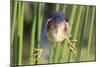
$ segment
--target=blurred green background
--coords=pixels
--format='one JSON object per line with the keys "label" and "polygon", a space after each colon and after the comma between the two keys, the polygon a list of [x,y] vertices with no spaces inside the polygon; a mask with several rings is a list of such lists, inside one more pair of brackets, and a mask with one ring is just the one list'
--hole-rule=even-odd
{"label": "blurred green background", "polygon": [[[31,2],[25,1],[27,2],[19,1],[11,1],[11,64],[18,65],[22,65],[37,64],[41,64],[58,63],[65,63],[72,62],[89,61],[95,61],[96,59],[96,6],[88,5],[84,5],[66,4],[48,3]],[[66,47],[67,41],[64,42],[62,48],[57,48],[58,50],[61,49],[61,52],[58,51],[57,56],[56,54],[55,58],[53,62],[53,56],[55,56],[51,54],[52,52],[52,47],[51,50],[49,60],[45,60],[42,56],[35,62],[33,62],[33,58],[31,56],[33,55],[33,51],[34,47],[40,48],[40,43],[36,43],[40,41],[40,36],[42,24],[46,22],[46,17],[54,11],[60,11],[64,13],[65,15],[69,17],[69,23],[70,31],[72,35],[72,39],[76,39],[77,41],[76,45],[77,49],[77,54],[74,54],[69,50],[68,45]],[[61,53],[63,54],[58,54]],[[60,59],[57,58],[59,57]]]}

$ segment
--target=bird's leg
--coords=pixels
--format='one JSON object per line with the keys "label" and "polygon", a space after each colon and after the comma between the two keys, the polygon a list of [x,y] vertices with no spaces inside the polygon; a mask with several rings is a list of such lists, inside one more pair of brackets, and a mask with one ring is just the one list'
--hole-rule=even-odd
{"label": "bird's leg", "polygon": [[71,50],[72,51],[75,53],[76,53],[76,49],[75,44],[76,46],[75,42],[78,40],[70,40],[68,36],[66,36],[68,42]]}
{"label": "bird's leg", "polygon": [[41,54],[43,50],[42,48],[34,48],[33,50],[33,54],[32,58],[33,56],[33,61],[37,60],[41,55]]}

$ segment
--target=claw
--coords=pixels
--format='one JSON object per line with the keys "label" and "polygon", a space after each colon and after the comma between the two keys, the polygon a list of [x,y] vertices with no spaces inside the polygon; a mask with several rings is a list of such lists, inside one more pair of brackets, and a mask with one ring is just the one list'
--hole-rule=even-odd
{"label": "claw", "polygon": [[70,48],[73,53],[76,53],[77,48],[75,47],[77,40],[73,40],[69,41],[71,40],[67,37],[66,37],[68,41]]}
{"label": "claw", "polygon": [[71,47],[70,46],[71,51],[76,54],[76,50]]}
{"label": "claw", "polygon": [[70,43],[72,44],[69,45],[72,52],[75,53],[76,53],[77,48],[76,48],[74,44]]}
{"label": "claw", "polygon": [[43,49],[38,48],[34,48],[33,50],[33,54],[35,54],[31,57],[33,57],[33,61],[35,61],[40,57],[43,50]]}
{"label": "claw", "polygon": [[77,40],[71,40],[71,43],[74,45],[76,45]]}
{"label": "claw", "polygon": [[78,41],[76,40],[70,40],[76,42]]}

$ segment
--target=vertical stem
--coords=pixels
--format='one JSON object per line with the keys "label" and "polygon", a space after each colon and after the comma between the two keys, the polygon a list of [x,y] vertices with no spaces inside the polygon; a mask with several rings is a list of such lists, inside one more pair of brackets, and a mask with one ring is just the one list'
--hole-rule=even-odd
{"label": "vertical stem", "polygon": [[93,25],[95,14],[95,7],[93,7],[92,17],[91,22],[90,30],[89,35],[88,47],[87,54],[87,58],[89,58],[90,48],[91,50],[91,45],[92,33]]}
{"label": "vertical stem", "polygon": [[[44,16],[43,17],[44,8],[44,4],[40,3],[38,3],[38,19],[37,17],[38,25],[37,23],[38,27],[38,34],[37,38],[38,36],[37,40],[38,44],[37,43],[37,48],[40,48],[40,37],[42,25]],[[39,60],[39,58],[36,62],[37,65]]]}
{"label": "vertical stem", "polygon": [[82,48],[84,34],[87,21],[88,17],[89,6],[87,6],[87,10],[83,13],[86,13],[84,15],[82,27],[80,37],[79,44],[77,48],[77,52],[76,61],[79,61],[80,60],[81,50],[81,46]]}
{"label": "vertical stem", "polygon": [[66,11],[67,5],[65,3],[63,6],[63,13],[67,12]]}
{"label": "vertical stem", "polygon": [[79,13],[77,17],[76,24],[74,31],[73,39],[76,39],[78,31],[78,29],[81,17],[83,6],[80,6]]}
{"label": "vertical stem", "polygon": [[61,51],[61,52],[60,56],[61,54],[60,58],[60,62],[63,62],[65,52],[66,48],[67,40],[66,42],[66,38],[65,40]]}
{"label": "vertical stem", "polygon": [[33,18],[32,25],[31,38],[30,44],[29,57],[29,64],[34,64],[34,61],[32,60],[34,60],[32,56],[34,55],[33,52],[35,42],[34,38],[35,40],[35,35],[34,31],[35,33],[36,23],[36,9],[37,11],[36,5],[34,5],[34,9]]}
{"label": "vertical stem", "polygon": [[[74,4],[72,10],[71,15],[69,21],[69,32],[71,32],[74,20],[75,17],[74,17],[76,13],[77,6],[75,5]],[[69,63],[70,56],[71,52],[70,54],[70,50],[68,50],[68,56],[67,60]]]}
{"label": "vertical stem", "polygon": [[59,50],[60,46],[59,48],[60,44],[61,43],[56,43],[56,48],[54,58],[54,63],[58,63],[59,55]]}
{"label": "vertical stem", "polygon": [[49,56],[49,63],[53,63],[53,45],[50,45],[50,49]]}
{"label": "vertical stem", "polygon": [[56,4],[56,11],[59,11],[59,4]]}
{"label": "vertical stem", "polygon": [[69,21],[69,30],[70,28],[69,32],[71,32],[73,23],[74,21],[74,19],[77,7],[78,6],[74,5],[73,6],[71,14]]}
{"label": "vertical stem", "polygon": [[[11,38],[11,42],[10,40],[11,46],[11,51],[10,49],[11,53],[11,64],[16,64],[16,54],[17,54],[15,49],[17,44],[16,45],[17,41],[16,43],[17,40],[15,39],[17,39],[15,30],[16,26],[16,21],[17,17],[16,19],[17,11],[17,1],[13,1],[13,5],[11,6],[14,6],[12,11],[12,15],[11,19],[12,17],[12,22],[11,27],[12,25],[11,30],[11,36],[10,34]],[[13,58],[12,59],[12,57],[13,57]]]}
{"label": "vertical stem", "polygon": [[11,41],[12,44],[14,37],[14,33],[16,22],[17,9],[17,1],[14,1],[14,8],[13,9],[15,10],[13,10],[12,23],[13,24],[11,30],[12,28],[12,33],[11,36],[12,34]]}
{"label": "vertical stem", "polygon": [[[82,13],[83,6],[80,6],[79,13],[77,17],[75,29],[74,30],[73,38],[75,41],[77,36],[78,30],[80,19],[82,17],[80,17]],[[71,52],[70,54],[71,50],[69,53],[68,62],[70,61],[70,57],[71,55],[70,56]]]}
{"label": "vertical stem", "polygon": [[[18,31],[19,35],[18,33],[19,36],[19,47],[18,60],[18,64],[21,65],[22,63],[22,56],[23,44],[23,23],[24,11],[24,2],[19,2],[19,7],[18,18],[18,22],[19,22],[18,24],[19,28],[18,26],[19,30],[18,28],[19,32]],[[22,6],[22,7],[21,8],[21,6]]]}
{"label": "vertical stem", "polygon": [[[38,9],[39,7],[38,12],[39,10],[38,15],[38,42],[40,42],[40,36],[42,24],[43,20],[43,16],[44,4],[40,3],[39,4]],[[38,49],[40,47],[39,43],[38,45]]]}

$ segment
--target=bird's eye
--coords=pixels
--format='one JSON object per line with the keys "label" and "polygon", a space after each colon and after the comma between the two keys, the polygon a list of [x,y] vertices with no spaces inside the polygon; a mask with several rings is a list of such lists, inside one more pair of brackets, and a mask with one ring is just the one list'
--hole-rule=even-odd
{"label": "bird's eye", "polygon": [[47,23],[47,28],[48,30],[53,29],[57,26],[54,25],[56,25],[53,19],[49,19],[49,21]]}
{"label": "bird's eye", "polygon": [[69,20],[70,19],[66,16],[65,18],[64,16],[65,21],[68,22]]}

